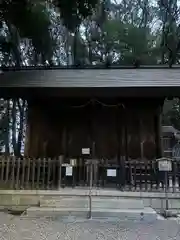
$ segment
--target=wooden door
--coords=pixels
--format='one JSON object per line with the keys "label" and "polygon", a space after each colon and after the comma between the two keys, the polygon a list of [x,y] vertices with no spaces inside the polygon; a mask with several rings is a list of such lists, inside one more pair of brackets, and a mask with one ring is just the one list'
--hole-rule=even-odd
{"label": "wooden door", "polygon": [[77,159],[77,165],[75,169],[76,173],[75,174],[76,181],[76,185],[87,185],[89,180],[88,178],[89,174],[88,173],[88,169],[86,165],[86,157],[83,156],[82,151],[83,148],[89,148],[91,151],[91,146],[92,146],[91,142],[90,125],[90,113],[87,108],[76,108],[72,110],[71,111],[71,115],[69,115],[70,119],[67,122],[67,157],[69,158],[73,158]]}
{"label": "wooden door", "polygon": [[[93,123],[93,139],[95,146],[95,152],[94,154],[97,159],[105,164],[106,162],[106,166],[105,166],[101,168],[99,164],[98,168],[96,170],[96,176],[94,180],[100,184],[104,184],[104,180],[107,179],[107,168],[106,168],[107,164],[111,165],[113,169],[114,167],[115,169],[118,163],[117,159],[118,159],[118,150],[119,145],[118,136],[118,126],[117,128],[118,121],[117,108],[113,108],[100,106],[98,105],[95,110],[94,112]],[[117,182],[117,178],[114,178],[114,180],[112,180]]]}
{"label": "wooden door", "polygon": [[71,115],[69,115],[69,119],[70,118],[68,121],[67,132],[68,137],[67,138],[67,152],[69,157],[73,158],[78,158],[82,157],[82,148],[91,148],[91,142],[89,128],[89,115],[87,109],[84,109],[79,108],[71,110]]}
{"label": "wooden door", "polygon": [[118,150],[118,142],[117,121],[117,109],[115,108],[110,108],[106,107],[98,106],[95,111],[94,113],[93,130],[93,139],[95,143],[95,154],[96,158],[101,159],[107,159],[110,161],[112,161],[117,158]]}

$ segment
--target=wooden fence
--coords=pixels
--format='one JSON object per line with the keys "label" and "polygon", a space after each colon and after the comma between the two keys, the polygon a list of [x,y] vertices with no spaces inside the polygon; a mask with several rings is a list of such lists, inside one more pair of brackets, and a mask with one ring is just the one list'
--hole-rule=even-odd
{"label": "wooden fence", "polygon": [[[90,172],[89,165],[84,163],[82,160],[76,161],[76,164],[64,164],[62,158],[54,159],[43,159],[24,158],[6,157],[0,156],[0,189],[58,189],[61,187],[68,187],[89,186],[90,178],[89,180]],[[110,161],[103,162],[101,161],[95,161],[93,165],[93,187],[110,188],[115,188],[132,191],[164,191],[165,178],[164,173],[158,171],[156,160],[147,161],[149,160],[130,160],[119,163]],[[174,159],[172,171],[168,175],[168,183],[169,191],[176,192],[180,192],[180,162]]]}

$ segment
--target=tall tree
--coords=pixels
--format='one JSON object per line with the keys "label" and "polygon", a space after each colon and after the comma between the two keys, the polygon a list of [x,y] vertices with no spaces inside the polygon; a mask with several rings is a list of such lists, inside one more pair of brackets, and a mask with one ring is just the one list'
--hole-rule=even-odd
{"label": "tall tree", "polygon": [[159,12],[159,16],[162,22],[162,38],[161,42],[162,52],[161,62],[164,64],[167,58],[167,60],[170,67],[172,66],[172,64],[176,63],[177,54],[180,48],[180,37],[179,39],[180,30],[178,24],[179,16],[179,12],[180,10],[178,6],[177,0],[159,0],[158,2],[160,11]]}

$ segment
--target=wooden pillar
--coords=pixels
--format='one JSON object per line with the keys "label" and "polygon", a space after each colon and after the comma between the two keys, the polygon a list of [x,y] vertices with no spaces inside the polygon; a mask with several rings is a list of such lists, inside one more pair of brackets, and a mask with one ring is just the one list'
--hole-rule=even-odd
{"label": "wooden pillar", "polygon": [[117,159],[119,167],[118,172],[118,183],[120,188],[124,187],[125,183],[125,163],[123,158],[121,158],[122,146],[122,127],[123,123],[122,119],[122,115],[125,114],[125,109],[122,110],[122,107],[118,107],[117,110],[117,136],[118,146]]}
{"label": "wooden pillar", "polygon": [[69,150],[68,147],[67,130],[67,126],[65,125],[64,124],[62,135],[62,150],[65,160],[67,158],[69,153],[68,150]]}
{"label": "wooden pillar", "polygon": [[30,138],[30,124],[28,120],[26,123],[26,125],[25,138],[24,155],[26,157],[28,157],[29,150]]}
{"label": "wooden pillar", "polygon": [[162,108],[160,105],[155,113],[154,122],[155,131],[155,135],[156,151],[156,157],[159,158],[163,156],[162,141],[162,125],[161,127],[162,121]]}
{"label": "wooden pillar", "polygon": [[130,177],[131,179],[131,167],[128,163],[129,168],[129,172],[128,170],[127,172],[126,165],[129,161],[129,154],[128,139],[128,110],[125,106],[124,114],[125,118],[123,119],[125,120],[124,123],[125,124],[124,127],[124,133],[125,149],[125,162],[123,162],[123,167],[125,176],[124,179],[125,182],[123,183],[126,184],[127,177],[127,173],[129,177],[128,176],[128,181]]}
{"label": "wooden pillar", "polygon": [[124,120],[125,127],[124,125],[125,133],[125,137],[124,135],[125,139],[125,160],[128,161],[129,159],[128,143],[128,116],[127,111],[128,111],[126,108],[124,112],[125,118],[124,117],[125,122]]}
{"label": "wooden pillar", "polygon": [[33,116],[33,112],[29,105],[28,106],[26,126],[25,139],[24,155],[26,157],[32,157],[30,156],[31,152],[32,138],[32,133],[33,135],[32,130],[33,132],[32,124]]}

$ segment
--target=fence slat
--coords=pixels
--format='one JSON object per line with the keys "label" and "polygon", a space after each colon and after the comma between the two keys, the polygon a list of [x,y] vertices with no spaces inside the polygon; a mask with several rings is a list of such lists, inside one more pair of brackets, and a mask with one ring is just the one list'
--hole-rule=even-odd
{"label": "fence slat", "polygon": [[36,168],[35,170],[36,166],[36,159],[33,159],[32,162],[31,166],[32,168],[32,189],[34,189],[35,181],[35,174]]}
{"label": "fence slat", "polygon": [[12,172],[11,173],[12,177],[11,182],[11,188],[13,189],[14,188],[15,180],[15,167],[16,161],[16,157],[12,157],[12,167],[11,165],[12,169]]}
{"label": "fence slat", "polygon": [[41,159],[40,158],[36,161],[37,163],[37,174],[36,187],[37,188],[39,189],[40,187],[40,178],[41,164]]}
{"label": "fence slat", "polygon": [[[19,189],[19,183],[20,169],[21,165],[20,167],[21,161],[21,159],[19,158],[14,160],[17,161],[15,164],[16,169],[15,167],[16,171],[16,189]],[[17,166],[16,164],[17,162]]]}
{"label": "fence slat", "polygon": [[144,162],[142,162],[142,159],[139,165],[139,169],[138,167],[139,171],[139,177],[140,179],[139,180],[140,190],[142,190],[142,185],[143,183],[142,178],[143,174],[143,170],[142,166],[144,166]]}
{"label": "fence slat", "polygon": [[29,157],[27,161],[26,172],[27,172],[26,177],[26,186],[28,190],[30,186],[29,180],[30,180],[31,166],[31,160]]}
{"label": "fence slat", "polygon": [[[155,165],[153,161],[149,161],[148,159],[148,166],[150,167],[148,167],[150,170],[151,175],[150,182],[150,188],[152,192],[154,179],[152,175],[155,170],[157,175],[158,169],[156,169],[156,163]],[[158,183],[156,183],[156,188],[158,185]]]}
{"label": "fence slat", "polygon": [[126,167],[126,172],[128,173],[128,177],[129,189],[131,191],[134,184],[133,169],[132,163],[133,162],[129,161],[125,163],[127,164]]}
{"label": "fence slat", "polygon": [[134,186],[136,191],[137,185],[137,180],[136,175],[137,177],[136,173],[137,169],[136,171],[137,164],[136,166],[137,162],[135,160],[134,163]]}
{"label": "fence slat", "polygon": [[58,171],[59,169],[58,174],[58,188],[62,187],[61,186],[61,182],[62,174],[61,175],[62,171],[62,168],[63,156],[60,156],[59,158],[59,162]]}
{"label": "fence slat", "polygon": [[[148,164],[147,160],[144,161],[145,167],[145,176],[147,176],[148,172]],[[145,191],[149,190],[148,189],[148,177],[146,177],[145,180]]]}
{"label": "fence slat", "polygon": [[5,161],[4,157],[1,157],[1,183],[3,183],[4,179],[4,173],[5,165]]}
{"label": "fence slat", "polygon": [[24,158],[22,160],[22,169],[21,182],[21,188],[24,189],[25,185],[24,187],[24,183],[25,169],[25,165],[27,164],[27,160],[28,159]]}
{"label": "fence slat", "polygon": [[48,163],[47,161],[48,168],[47,181],[47,188],[48,190],[50,186],[50,182],[51,168],[51,160],[52,159],[48,158]]}
{"label": "fence slat", "polygon": [[43,158],[43,167],[42,180],[42,188],[45,189],[46,188],[45,185],[46,181],[45,181],[47,177],[46,174],[46,160],[47,159]]}
{"label": "fence slat", "polygon": [[[49,189],[60,188],[64,184],[65,186],[70,185],[68,186],[80,185],[83,179],[84,181],[83,185],[88,184],[88,178],[89,174],[88,167],[84,164],[79,164],[76,168],[76,177],[73,171],[73,182],[70,176],[65,177],[65,167],[62,166],[63,160],[63,156],[61,156],[57,159],[49,159],[41,158],[37,159],[8,157],[0,157],[0,166],[1,180],[2,184],[6,184],[6,187],[20,189],[24,188],[31,189],[39,188],[37,189]],[[151,160],[143,159],[145,160],[132,160],[126,161],[122,163],[122,168],[127,169],[125,170],[125,181],[122,181],[122,185],[126,189],[130,191],[135,190],[146,191],[150,191],[152,192],[162,190],[160,186],[165,184],[164,173],[159,171],[158,168],[157,163],[155,159]],[[115,181],[109,178],[105,174],[108,168],[118,168],[117,162],[107,162],[105,161],[98,164],[99,175],[98,176],[98,181],[94,184],[103,187],[103,182],[105,185],[105,187],[116,187],[120,182],[118,177]],[[169,182],[169,191],[174,192],[180,192],[179,186],[180,182],[180,162],[174,158],[172,171],[168,174]],[[124,174],[120,171],[119,177]],[[96,172],[94,166],[93,175]],[[66,180],[62,181],[63,177]]]}
{"label": "fence slat", "polygon": [[58,187],[56,185],[56,164],[57,160],[55,159],[53,159],[51,160],[53,165],[53,168],[52,171],[53,169],[52,176],[53,174],[52,179],[52,188]]}
{"label": "fence slat", "polygon": [[8,183],[9,179],[9,169],[10,159],[8,156],[6,159],[7,164],[6,167],[6,177],[5,182]]}

